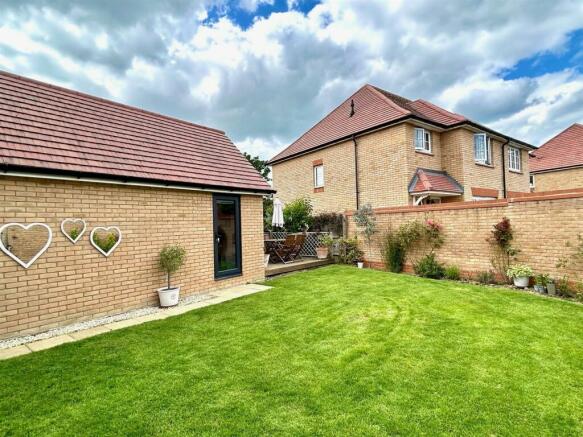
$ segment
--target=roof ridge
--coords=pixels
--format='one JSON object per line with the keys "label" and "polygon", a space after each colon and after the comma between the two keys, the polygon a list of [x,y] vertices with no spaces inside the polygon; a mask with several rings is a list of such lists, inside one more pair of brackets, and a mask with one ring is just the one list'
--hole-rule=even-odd
{"label": "roof ridge", "polygon": [[431,107],[437,111],[445,115],[454,116],[454,118],[458,118],[460,120],[458,121],[468,120],[466,117],[460,114],[450,111],[424,99],[418,99],[413,102],[420,102],[427,105]]}
{"label": "roof ridge", "polygon": [[373,91],[374,94],[393,107],[401,112],[405,115],[412,114],[412,112],[408,109],[403,107],[395,102],[390,98],[389,98],[387,94],[394,95],[409,102],[411,101],[408,99],[386,91],[373,85],[367,84],[364,86]]}
{"label": "roof ridge", "polygon": [[363,89],[369,85],[365,84],[356,91],[351,95],[331,110],[316,123],[309,128],[299,137],[273,157],[268,162],[278,159],[278,157],[291,147],[298,142],[309,133],[317,126],[323,123],[327,118],[329,116],[335,111],[341,107],[346,102],[351,99]]}
{"label": "roof ridge", "polygon": [[86,98],[126,109],[143,113],[157,118],[161,118],[184,124],[189,125],[223,134],[226,134],[225,131],[178,118],[137,107],[96,96],[72,89],[30,78],[6,71],[7,70],[0,70],[0,76],[5,76],[14,79],[36,84],[41,86],[55,89],[68,94],[78,95]]}

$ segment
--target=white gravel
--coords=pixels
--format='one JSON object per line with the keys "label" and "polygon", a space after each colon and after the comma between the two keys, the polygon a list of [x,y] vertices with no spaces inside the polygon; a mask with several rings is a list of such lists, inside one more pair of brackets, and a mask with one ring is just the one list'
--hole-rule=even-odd
{"label": "white gravel", "polygon": [[[169,309],[157,307],[147,307],[118,314],[107,316],[52,329],[38,334],[14,337],[0,341],[0,350],[5,349],[40,340],[71,333],[98,326],[129,319],[166,311]],[[188,305],[197,302],[207,300],[213,297],[210,293],[197,294],[180,299],[178,306]]]}

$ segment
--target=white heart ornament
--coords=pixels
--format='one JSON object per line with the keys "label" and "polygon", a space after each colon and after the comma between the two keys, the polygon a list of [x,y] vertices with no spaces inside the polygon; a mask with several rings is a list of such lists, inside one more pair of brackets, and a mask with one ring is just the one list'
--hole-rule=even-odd
{"label": "white heart ornament", "polygon": [[52,232],[51,228],[47,225],[43,223],[33,223],[25,225],[18,223],[9,223],[0,227],[0,236],[4,230],[12,226],[17,226],[25,230],[28,230],[33,227],[38,226],[44,227],[48,232],[48,236],[47,241],[43,247],[27,262],[25,262],[13,254],[4,244],[4,243],[0,237],[0,249],[7,255],[14,260],[19,264],[26,269],[30,267],[48,248],[52,241]]}
{"label": "white heart ornament", "polygon": [[[66,218],[68,219],[64,219],[61,223],[61,230],[64,235],[74,244],[80,239],[85,232],[87,227],[86,222],[82,219]],[[66,231],[64,226],[68,223],[75,223],[73,224],[79,223],[83,225],[82,229],[76,238],[74,240]]]}
{"label": "white heart ornament", "polygon": [[[120,243],[122,239],[122,235],[121,231],[118,227],[114,226],[108,227],[95,227],[92,231],[90,235],[90,241],[93,246],[102,254],[107,257],[115,250]],[[108,232],[114,230],[117,232],[118,238],[115,244],[106,252],[94,242],[94,236],[95,232],[100,230],[104,230],[102,231]]]}

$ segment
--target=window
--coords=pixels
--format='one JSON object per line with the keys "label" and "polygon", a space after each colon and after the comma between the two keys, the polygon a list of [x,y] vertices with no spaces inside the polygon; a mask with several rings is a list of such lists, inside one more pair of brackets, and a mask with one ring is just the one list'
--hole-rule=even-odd
{"label": "window", "polygon": [[535,176],[531,174],[529,177],[529,184],[531,189],[534,189],[535,187]]}
{"label": "window", "polygon": [[510,170],[520,172],[521,170],[521,150],[514,147],[509,147],[508,151],[509,155],[509,168]]}
{"label": "window", "polygon": [[324,186],[324,169],[323,165],[320,164],[313,167],[314,175],[314,188],[320,188]]}
{"label": "window", "polygon": [[479,163],[484,164],[491,165],[491,147],[490,138],[484,133],[474,134],[474,151],[475,161]]}
{"label": "window", "polygon": [[422,128],[414,128],[414,138],[415,150],[427,152],[431,153],[431,132],[426,130]]}

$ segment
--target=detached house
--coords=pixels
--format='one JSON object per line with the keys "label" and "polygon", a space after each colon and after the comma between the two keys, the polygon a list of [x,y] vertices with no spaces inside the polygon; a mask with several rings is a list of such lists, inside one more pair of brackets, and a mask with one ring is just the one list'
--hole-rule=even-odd
{"label": "detached house", "polygon": [[515,139],[423,100],[412,101],[370,85],[365,85],[285,149],[270,160],[273,173],[273,184],[283,202],[302,196],[310,196],[317,211],[339,212],[370,203],[374,208],[503,198],[515,193],[529,192],[528,152],[535,147],[522,141]]}
{"label": "detached house", "polygon": [[537,192],[576,188],[583,188],[583,124],[574,124],[545,143],[535,151],[531,153],[530,162],[531,184],[533,190]]}

